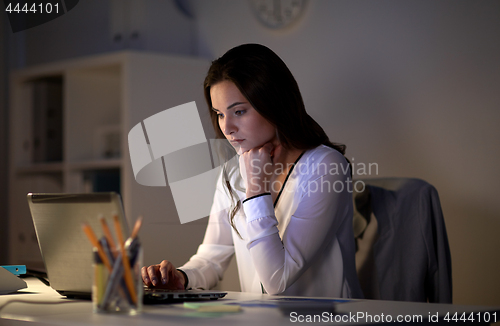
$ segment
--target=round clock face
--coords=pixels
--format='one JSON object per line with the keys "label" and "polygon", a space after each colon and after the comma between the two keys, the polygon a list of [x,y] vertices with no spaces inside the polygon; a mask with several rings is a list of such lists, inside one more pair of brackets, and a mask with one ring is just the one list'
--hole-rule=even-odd
{"label": "round clock face", "polygon": [[299,19],[305,8],[306,0],[250,0],[253,11],[261,23],[270,28],[283,28],[290,25]]}

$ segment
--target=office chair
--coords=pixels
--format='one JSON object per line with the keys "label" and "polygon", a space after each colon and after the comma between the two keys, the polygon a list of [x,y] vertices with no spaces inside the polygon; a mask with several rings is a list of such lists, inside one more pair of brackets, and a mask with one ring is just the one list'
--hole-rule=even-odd
{"label": "office chair", "polygon": [[430,302],[452,303],[451,257],[445,225],[437,192],[433,186],[422,180],[409,178],[356,179],[353,196],[354,204],[354,215],[353,224],[356,242],[356,266],[360,283],[366,299]]}

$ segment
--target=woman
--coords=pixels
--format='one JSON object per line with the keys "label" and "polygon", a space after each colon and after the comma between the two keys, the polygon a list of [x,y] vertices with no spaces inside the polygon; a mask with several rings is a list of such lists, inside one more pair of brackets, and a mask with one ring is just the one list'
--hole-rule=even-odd
{"label": "woman", "polygon": [[352,223],[352,194],[349,190],[350,166],[344,155],[345,146],[332,144],[323,130],[307,113],[296,81],[283,61],[267,47],[255,44],[246,44],[234,48],[212,63],[204,83],[205,96],[217,136],[228,140],[240,156],[237,164],[226,163],[218,182],[205,237],[196,254],[183,266],[177,269],[168,261],[141,269],[145,285],[167,288],[212,288],[220,280],[234,253],[236,257],[242,291],[289,295],[341,297],[362,297],[355,269]]}

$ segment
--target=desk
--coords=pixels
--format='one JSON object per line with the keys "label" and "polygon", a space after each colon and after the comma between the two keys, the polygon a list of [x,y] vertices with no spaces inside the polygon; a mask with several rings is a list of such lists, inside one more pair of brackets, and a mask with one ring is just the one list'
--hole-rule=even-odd
{"label": "desk", "polygon": [[[129,316],[117,314],[93,314],[91,301],[70,300],[60,296],[59,294],[36,279],[27,279],[28,288],[13,294],[0,296],[0,306],[7,302],[11,302],[0,310],[0,325],[43,325],[118,325],[122,326],[135,325],[147,326],[163,325],[194,325],[202,322],[205,325],[260,325],[283,325],[306,324],[309,318],[314,318],[314,315],[297,314],[285,315],[276,307],[276,299],[281,297],[257,294],[234,292],[229,292],[226,298],[217,300],[217,304],[238,304],[242,307],[242,311],[237,313],[229,313],[208,317],[185,307],[181,304],[157,305],[145,305],[141,314],[134,316]],[[430,316],[437,316],[444,317],[448,314],[450,321],[454,314],[460,319],[464,312],[467,318],[473,316],[476,323],[480,317],[482,322],[489,317],[490,322],[498,321],[500,317],[500,307],[487,307],[401,302],[366,300],[343,300],[336,305],[337,316],[325,312],[317,317],[318,324],[326,325],[331,324],[367,324],[388,322],[390,317],[394,323],[398,317],[402,318],[413,319],[414,323],[422,324],[426,323],[434,325],[440,324],[435,322],[427,322]],[[30,301],[34,304],[13,302],[17,300]],[[455,324],[441,319],[441,323],[446,325]],[[34,302],[49,302],[53,304],[39,304]],[[335,323],[335,317],[339,322]]]}

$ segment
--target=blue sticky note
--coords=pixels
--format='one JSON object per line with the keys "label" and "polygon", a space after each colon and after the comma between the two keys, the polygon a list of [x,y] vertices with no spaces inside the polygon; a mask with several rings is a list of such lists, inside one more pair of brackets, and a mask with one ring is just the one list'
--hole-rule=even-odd
{"label": "blue sticky note", "polygon": [[1,267],[5,269],[15,275],[19,275],[26,274],[26,266],[24,265],[3,265],[5,266],[0,266]]}

